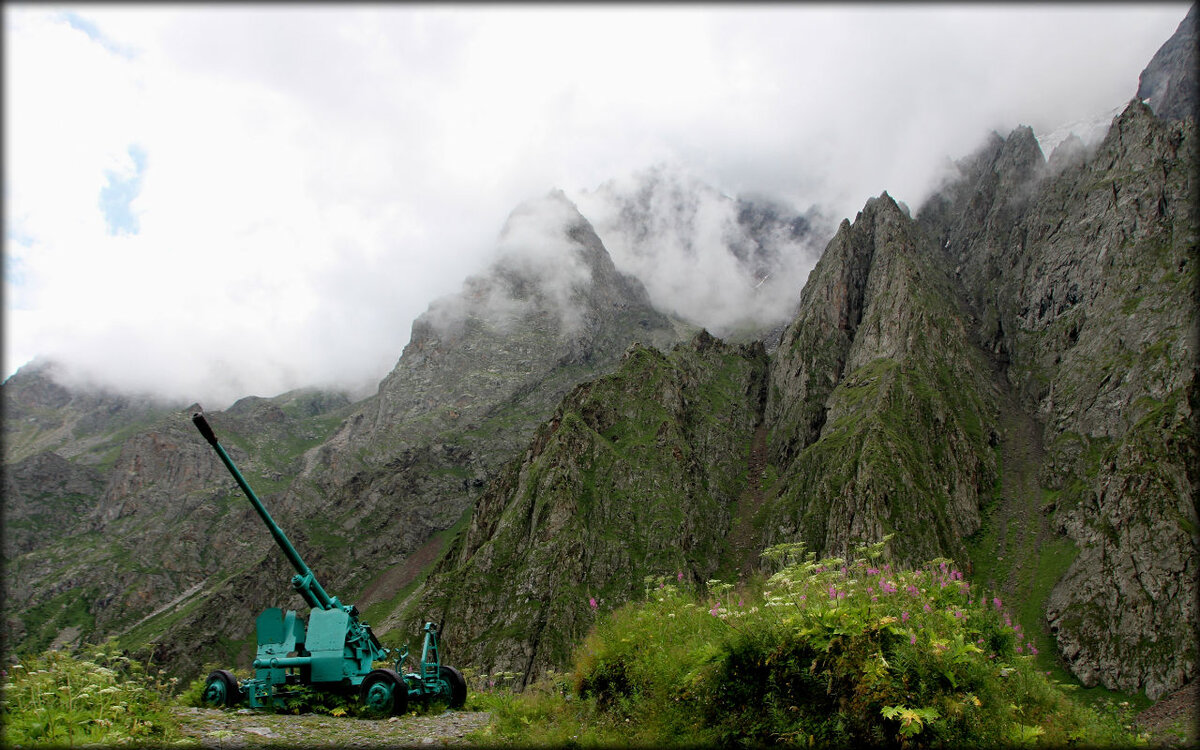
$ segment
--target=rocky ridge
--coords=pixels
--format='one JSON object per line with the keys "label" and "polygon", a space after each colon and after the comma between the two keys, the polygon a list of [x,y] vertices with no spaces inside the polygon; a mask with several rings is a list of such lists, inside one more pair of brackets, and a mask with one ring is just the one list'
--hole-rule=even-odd
{"label": "rocky ridge", "polygon": [[537,432],[523,455],[507,464],[481,497],[468,525],[409,608],[415,619],[430,618],[447,623],[444,645],[486,672],[512,670],[522,674],[521,685],[568,661],[572,648],[602,611],[642,594],[645,576],[668,572],[698,583],[714,575],[730,554],[726,532],[736,512],[745,472],[745,451],[761,419],[767,357],[761,345],[726,345],[703,331],[667,354],[637,344],[627,350],[616,373],[575,387]]}
{"label": "rocky ridge", "polygon": [[[818,554],[844,554],[852,544],[896,532],[892,553],[909,563],[944,555],[971,567],[995,557],[982,527],[1004,492],[1052,520],[1052,530],[1025,521],[1024,533],[1047,534],[1029,562],[1051,578],[1030,580],[1015,569],[994,584],[1008,597],[1031,600],[1037,623],[1056,634],[1060,656],[1083,683],[1161,696],[1194,678],[1195,671],[1196,445],[1192,407],[1196,400],[1195,306],[1196,258],[1194,123],[1167,123],[1135,100],[1115,119],[1108,135],[1092,154],[1071,153],[1048,165],[1028,127],[992,139],[960,167],[961,175],[912,218],[884,193],[841,226],[806,285],[798,314],[770,359],[763,400],[741,403],[745,418],[760,413],[768,435],[765,501],[753,519],[762,544],[802,539]],[[687,509],[707,496],[697,488],[680,499],[662,487],[696,487],[681,475],[659,484],[654,496],[633,500],[616,488],[659,475],[652,459],[606,450],[607,413],[633,410],[624,430],[650,434],[659,419],[637,404],[663,402],[661,381],[618,372],[623,400],[589,413],[585,390],[571,396],[541,429],[522,460],[511,463],[487,489],[468,526],[415,605],[460,629],[456,645],[487,669],[516,670],[529,678],[566,660],[557,631],[578,632],[583,600],[594,590],[606,592],[608,605],[635,596],[644,574],[701,573],[678,555],[696,541],[673,536],[693,523],[666,524],[671,556],[645,553],[632,562],[607,556],[598,581],[583,564],[616,541],[630,545],[646,502]],[[732,499],[746,495],[745,469],[729,473],[723,499],[704,515],[705,534],[721,539],[733,531]],[[1035,476],[1002,482],[998,458],[1018,455]],[[754,431],[744,428],[726,436],[725,456],[748,456]],[[700,387],[688,407],[703,414],[728,402],[706,400]],[[735,564],[715,548],[705,554],[706,571]],[[668,457],[688,454],[669,434],[656,445]],[[497,598],[504,581],[532,583]],[[602,474],[590,472],[600,454],[612,457]]]}

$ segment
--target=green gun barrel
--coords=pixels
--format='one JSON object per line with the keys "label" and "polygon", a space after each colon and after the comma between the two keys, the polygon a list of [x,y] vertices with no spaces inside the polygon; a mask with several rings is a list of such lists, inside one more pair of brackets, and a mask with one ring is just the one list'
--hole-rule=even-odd
{"label": "green gun barrel", "polygon": [[292,545],[284,532],[274,521],[270,514],[249,485],[216,437],[212,429],[201,412],[197,412],[192,415],[192,421],[206,441],[210,443],[268,528],[274,538],[297,572],[292,581],[292,585],[312,608],[326,610],[342,606],[338,601],[327,594],[312,572]]}

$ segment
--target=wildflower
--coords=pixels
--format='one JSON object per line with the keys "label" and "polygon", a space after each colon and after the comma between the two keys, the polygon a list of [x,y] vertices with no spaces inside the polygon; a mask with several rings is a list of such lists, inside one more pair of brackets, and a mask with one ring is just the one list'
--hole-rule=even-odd
{"label": "wildflower", "polygon": [[907,611],[903,611],[901,617],[901,621],[902,623],[906,622],[909,618],[909,614]]}
{"label": "wildflower", "polygon": [[924,606],[924,610],[927,614],[928,613],[932,611],[931,607],[927,602]]}
{"label": "wildflower", "polygon": [[682,572],[680,571],[681,572],[677,572],[677,580],[678,582],[682,582],[684,577]]}
{"label": "wildflower", "polygon": [[1002,604],[1000,598],[994,597],[992,601],[993,604],[997,610],[1001,609]]}
{"label": "wildflower", "polygon": [[592,596],[589,600],[589,605],[592,610],[598,609],[598,605],[597,600]]}
{"label": "wildflower", "polygon": [[915,645],[917,640],[917,637],[915,633],[914,633],[910,635],[910,645]]}
{"label": "wildflower", "polygon": [[1020,654],[1023,653],[1022,647],[1019,643],[1015,649],[1016,653]]}
{"label": "wildflower", "polygon": [[709,610],[711,615],[716,616],[718,615],[719,608],[718,604],[714,603],[711,609]]}
{"label": "wildflower", "polygon": [[1035,646],[1031,643],[1028,643],[1027,646],[1029,651],[1032,655],[1036,655],[1039,653]]}

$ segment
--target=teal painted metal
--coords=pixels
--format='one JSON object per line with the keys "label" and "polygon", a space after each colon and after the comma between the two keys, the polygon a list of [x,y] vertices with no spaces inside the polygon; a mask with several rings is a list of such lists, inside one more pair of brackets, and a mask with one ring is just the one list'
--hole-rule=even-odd
{"label": "teal painted metal", "polygon": [[395,669],[373,669],[374,662],[387,659],[392,651],[381,645],[366,622],[360,619],[358,609],[329,596],[232,461],[201,412],[192,415],[193,423],[215,451],[243,491],[296,571],[290,584],[312,610],[306,623],[294,610],[285,612],[275,607],[264,610],[256,620],[258,649],[253,665],[256,677],[238,683],[230,672],[218,670],[209,675],[203,699],[211,705],[236,705],[244,699],[253,709],[273,705],[281,707],[290,688],[302,685],[341,691],[358,689],[367,708],[388,712],[402,713],[410,700],[445,699],[453,709],[464,704],[467,688],[458,670],[441,664],[437,625],[426,622],[420,672],[401,675],[400,670],[407,656],[407,647],[398,656]]}

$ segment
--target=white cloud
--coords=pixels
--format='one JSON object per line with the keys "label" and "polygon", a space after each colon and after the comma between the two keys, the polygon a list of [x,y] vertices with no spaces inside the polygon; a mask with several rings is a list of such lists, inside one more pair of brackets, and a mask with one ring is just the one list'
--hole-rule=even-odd
{"label": "white cloud", "polygon": [[[371,383],[386,375],[407,340],[411,319],[489,260],[507,213],[520,202],[556,187],[577,191],[661,161],[677,161],[727,194],[750,191],[776,194],[800,210],[817,201],[835,215],[850,215],[883,189],[916,207],[945,156],[963,156],[990,130],[1030,123],[1038,132],[1107,111],[1134,95],[1140,70],[1185,15],[1187,4],[1162,5],[970,6],[664,6],[98,6],[60,7],[5,5],[5,370],[10,373],[34,355],[60,357],[105,382],[219,403],[249,393],[267,396],[300,384]],[[129,176],[131,145],[147,154],[140,190],[130,206],[139,223],[138,234],[110,236],[98,199],[110,173]]]}

